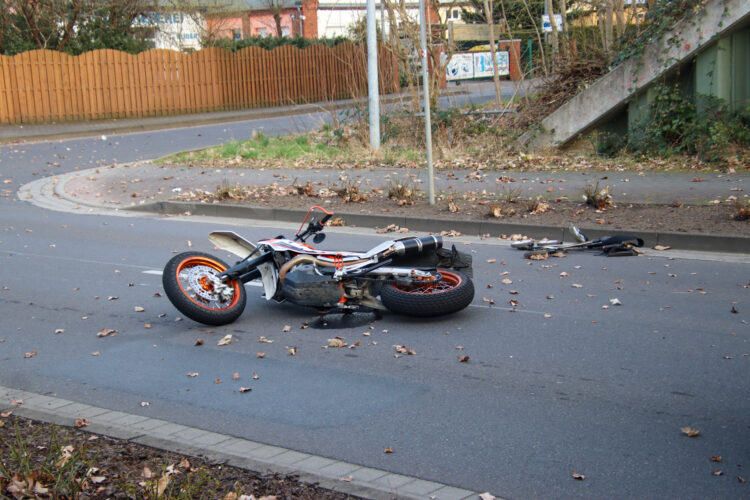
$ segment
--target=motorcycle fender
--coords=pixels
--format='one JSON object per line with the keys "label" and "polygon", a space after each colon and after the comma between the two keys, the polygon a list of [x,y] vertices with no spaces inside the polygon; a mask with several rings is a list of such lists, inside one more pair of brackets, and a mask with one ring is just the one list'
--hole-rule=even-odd
{"label": "motorcycle fender", "polygon": [[257,266],[257,268],[260,272],[266,300],[271,300],[276,295],[278,279],[278,272],[275,266],[272,262],[266,262]]}
{"label": "motorcycle fender", "polygon": [[255,245],[241,236],[231,231],[214,231],[209,234],[208,239],[220,249],[228,251],[243,259],[252,253],[256,249]]}

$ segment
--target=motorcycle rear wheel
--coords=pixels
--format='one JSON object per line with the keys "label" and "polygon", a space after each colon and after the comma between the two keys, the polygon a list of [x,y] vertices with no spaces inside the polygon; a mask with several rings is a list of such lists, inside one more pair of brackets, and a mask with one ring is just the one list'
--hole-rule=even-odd
{"label": "motorcycle rear wheel", "polygon": [[383,286],[380,294],[382,303],[393,312],[409,316],[422,317],[431,317],[454,313],[467,307],[474,298],[474,287],[472,281],[465,275],[455,270],[437,269],[441,276],[440,280],[422,285],[416,286],[404,286],[394,283]]}
{"label": "motorcycle rear wheel", "polygon": [[236,320],[242,313],[246,304],[246,295],[243,283],[234,280],[225,284],[231,288],[232,292],[230,299],[224,299],[211,282],[211,277],[217,276],[229,267],[225,262],[208,254],[200,252],[185,252],[175,256],[166,264],[162,277],[162,283],[167,296],[171,302],[179,311],[192,320],[208,325],[217,326],[228,324]]}

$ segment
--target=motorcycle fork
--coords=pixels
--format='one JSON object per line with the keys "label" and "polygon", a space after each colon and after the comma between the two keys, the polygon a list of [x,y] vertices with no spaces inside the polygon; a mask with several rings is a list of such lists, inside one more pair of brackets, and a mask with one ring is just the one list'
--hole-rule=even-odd
{"label": "motorcycle fork", "polygon": [[260,272],[256,267],[272,259],[273,252],[266,252],[255,258],[241,261],[228,269],[219,275],[219,278],[225,281],[230,280],[236,280],[242,282],[243,284],[258,278],[261,276]]}

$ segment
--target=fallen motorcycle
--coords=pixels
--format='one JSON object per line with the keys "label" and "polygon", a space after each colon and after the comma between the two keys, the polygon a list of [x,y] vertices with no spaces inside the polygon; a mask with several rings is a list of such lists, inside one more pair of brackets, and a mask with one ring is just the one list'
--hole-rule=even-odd
{"label": "fallen motorcycle", "polygon": [[187,252],[176,255],[165,265],[162,281],[167,297],[178,310],[191,319],[209,325],[224,325],[235,321],[243,312],[247,299],[244,284],[257,279],[261,280],[266,300],[279,302],[288,301],[297,305],[313,307],[323,312],[351,312],[357,310],[387,310],[408,316],[429,317],[454,313],[467,307],[475,296],[472,280],[471,255],[452,249],[443,249],[441,236],[410,237],[386,241],[365,252],[318,250],[305,242],[310,236],[317,245],[326,238],[322,231],[333,213],[315,205],[309,210],[293,240],[280,236],[259,241],[257,245],[230,231],[210,232],[209,239],[218,248],[237,255],[241,259],[232,266],[209,254],[201,252]]}

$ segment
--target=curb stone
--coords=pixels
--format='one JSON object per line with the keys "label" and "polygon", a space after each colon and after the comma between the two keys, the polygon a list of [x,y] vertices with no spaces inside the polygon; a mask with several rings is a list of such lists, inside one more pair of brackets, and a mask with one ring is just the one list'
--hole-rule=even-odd
{"label": "curb stone", "polygon": [[[214,463],[223,463],[236,467],[258,472],[274,472],[287,475],[296,475],[301,482],[314,483],[331,490],[375,500],[406,499],[464,500],[478,498],[479,493],[436,482],[322,457],[235,437],[134,414],[114,411],[69,400],[0,386],[0,411],[11,411],[17,415],[72,428],[76,418],[86,417],[90,424],[81,430],[168,451],[198,457]],[[9,403],[14,400],[23,400],[21,405],[13,406]],[[341,481],[342,477],[351,477],[351,481]]]}

